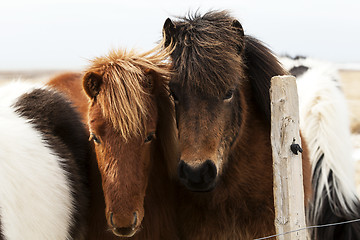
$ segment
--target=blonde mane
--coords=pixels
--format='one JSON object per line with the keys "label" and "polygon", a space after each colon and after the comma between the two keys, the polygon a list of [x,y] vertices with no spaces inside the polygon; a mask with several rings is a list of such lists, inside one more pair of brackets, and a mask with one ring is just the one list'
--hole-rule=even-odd
{"label": "blonde mane", "polygon": [[131,136],[145,134],[145,125],[149,112],[148,112],[151,93],[151,83],[147,74],[150,70],[156,72],[158,77],[153,81],[161,81],[159,85],[168,84],[169,70],[164,60],[169,56],[165,51],[160,51],[156,48],[145,53],[139,54],[132,50],[128,51],[124,50],[113,50],[107,55],[102,57],[98,57],[92,60],[92,64],[87,71],[95,72],[103,76],[102,88],[96,98],[97,103],[102,109],[103,116],[111,122],[115,130],[119,131],[126,141]]}

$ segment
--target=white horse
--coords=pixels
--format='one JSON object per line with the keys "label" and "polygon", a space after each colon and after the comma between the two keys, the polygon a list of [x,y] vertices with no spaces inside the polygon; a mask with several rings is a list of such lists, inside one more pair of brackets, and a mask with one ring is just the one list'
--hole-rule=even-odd
{"label": "white horse", "polygon": [[62,95],[50,89],[23,82],[17,81],[0,87],[0,203],[0,234],[5,239],[55,240],[76,239],[84,239],[85,226],[84,221],[87,208],[87,190],[86,163],[88,151],[87,133],[82,124],[79,117],[70,104]]}
{"label": "white horse", "polygon": [[[286,69],[293,75],[297,76],[297,82],[299,98],[300,128],[308,146],[310,159],[312,166],[312,175],[313,189],[317,189],[313,194],[314,200],[312,205],[309,210],[309,223],[325,224],[351,220],[360,218],[360,204],[356,193],[355,180],[354,162],[352,158],[352,147],[350,130],[349,115],[346,100],[341,90],[340,81],[336,65],[330,63],[302,57],[291,58],[285,57],[280,59]],[[349,239],[353,236],[360,236],[360,227],[359,223],[352,224],[340,225],[339,228],[349,228],[349,236],[338,236],[332,235],[327,230],[327,235],[322,233],[323,228],[315,229],[318,239]]]}

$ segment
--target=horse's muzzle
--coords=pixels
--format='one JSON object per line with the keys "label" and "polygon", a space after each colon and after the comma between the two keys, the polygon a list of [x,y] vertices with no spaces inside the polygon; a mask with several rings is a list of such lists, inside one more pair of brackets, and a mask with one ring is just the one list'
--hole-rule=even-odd
{"label": "horse's muzzle", "polygon": [[181,183],[185,185],[190,191],[201,192],[208,192],[214,189],[216,184],[217,169],[215,165],[212,160],[207,160],[199,166],[193,167],[181,160],[178,167],[178,175]]}
{"label": "horse's muzzle", "polygon": [[112,231],[114,235],[121,237],[132,237],[137,232],[139,228],[137,226],[138,220],[138,216],[137,212],[134,212],[134,219],[132,225],[128,227],[116,227],[113,221],[113,214],[111,211],[110,216],[110,223],[112,227]]}

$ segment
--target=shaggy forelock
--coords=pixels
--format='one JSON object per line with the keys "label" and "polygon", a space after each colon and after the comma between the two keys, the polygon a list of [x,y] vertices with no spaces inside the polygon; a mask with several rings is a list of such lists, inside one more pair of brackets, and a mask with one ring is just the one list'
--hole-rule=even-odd
{"label": "shaggy forelock", "polygon": [[138,54],[134,51],[117,50],[104,57],[99,57],[93,60],[92,65],[88,71],[93,71],[103,75],[103,81],[101,89],[96,99],[102,110],[103,116],[110,121],[115,129],[120,132],[125,139],[135,135],[143,135],[146,131],[145,126],[149,113],[151,93],[151,84],[149,79],[146,75],[146,71],[155,71],[164,80],[169,73],[166,66],[161,62],[167,57],[162,55],[163,53],[148,52],[143,54]]}
{"label": "shaggy forelock", "polygon": [[174,38],[175,47],[171,55],[173,59],[173,66],[177,73],[172,78],[190,89],[203,91],[207,94],[218,96],[233,87],[243,75],[243,68],[242,59],[238,51],[239,47],[241,48],[243,43],[238,31],[231,25],[235,19],[229,16],[228,12],[224,11],[218,12],[209,12],[202,16],[197,13],[174,22],[176,31]]}

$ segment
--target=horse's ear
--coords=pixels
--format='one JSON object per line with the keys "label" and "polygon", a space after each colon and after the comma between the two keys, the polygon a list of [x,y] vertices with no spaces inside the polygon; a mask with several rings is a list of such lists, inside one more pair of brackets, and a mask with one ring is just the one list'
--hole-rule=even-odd
{"label": "horse's ear", "polygon": [[169,46],[172,41],[173,38],[176,30],[176,27],[170,18],[167,18],[164,24],[163,29],[163,38],[165,39],[164,46],[167,47]]}
{"label": "horse's ear", "polygon": [[84,75],[83,80],[83,88],[88,96],[92,99],[95,98],[98,94],[100,90],[102,82],[103,82],[102,77],[102,76],[94,72],[88,72]]}
{"label": "horse's ear", "polygon": [[239,21],[235,19],[234,21],[233,19],[232,26],[238,33],[242,38],[244,35],[244,31],[242,26]]}
{"label": "horse's ear", "polygon": [[241,41],[239,45],[238,46],[238,50],[239,54],[241,53],[244,47],[243,48],[244,40],[243,42],[244,36],[244,31],[242,26],[239,21],[235,19],[235,21],[234,19],[231,26],[234,28],[241,40],[239,41]]}

